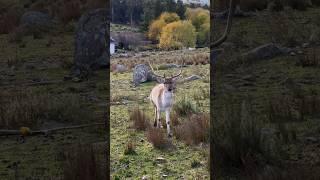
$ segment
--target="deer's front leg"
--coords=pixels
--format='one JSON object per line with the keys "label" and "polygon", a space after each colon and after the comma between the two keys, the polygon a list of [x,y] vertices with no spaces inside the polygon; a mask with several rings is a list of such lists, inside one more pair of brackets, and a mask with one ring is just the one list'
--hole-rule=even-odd
{"label": "deer's front leg", "polygon": [[171,131],[170,128],[170,109],[169,109],[167,110],[166,111],[166,119],[167,131],[168,137],[172,137]]}

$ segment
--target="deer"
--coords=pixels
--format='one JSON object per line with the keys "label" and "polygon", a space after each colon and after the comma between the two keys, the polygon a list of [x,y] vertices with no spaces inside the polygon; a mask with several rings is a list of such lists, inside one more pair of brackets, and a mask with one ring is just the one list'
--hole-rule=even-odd
{"label": "deer", "polygon": [[162,128],[162,126],[160,122],[160,118],[161,112],[165,112],[166,121],[167,133],[168,137],[171,139],[172,135],[170,127],[170,114],[174,101],[174,93],[176,89],[177,80],[178,80],[182,73],[182,66],[180,66],[180,70],[178,74],[168,77],[165,76],[165,73],[163,76],[156,74],[151,65],[149,61],[149,65],[151,69],[153,74],[155,75],[157,80],[160,80],[161,83],[152,88],[149,98],[154,107],[154,127],[161,128]]}

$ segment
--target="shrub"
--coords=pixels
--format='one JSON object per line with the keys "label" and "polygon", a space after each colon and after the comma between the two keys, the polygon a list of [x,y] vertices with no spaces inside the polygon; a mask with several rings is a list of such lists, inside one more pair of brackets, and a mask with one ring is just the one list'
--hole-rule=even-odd
{"label": "shrub", "polygon": [[197,44],[201,46],[208,46],[210,42],[210,23],[204,23],[206,24],[202,24],[198,32],[197,37]]}
{"label": "shrub", "polygon": [[298,60],[297,65],[301,65],[303,67],[316,67],[320,66],[320,59],[319,57],[320,53],[318,52],[317,51],[315,47],[311,48],[313,49],[307,51],[305,55],[300,55],[298,58]]}
{"label": "shrub", "polygon": [[148,38],[154,41],[158,41],[160,38],[160,34],[162,30],[162,28],[166,25],[165,21],[158,19],[160,20],[157,20],[153,21],[149,27],[148,36]]}
{"label": "shrub", "polygon": [[168,24],[177,21],[181,20],[180,19],[180,17],[175,13],[171,13],[166,12],[162,13],[158,19],[153,21],[150,25],[149,27],[148,34],[149,39],[153,40],[154,41],[159,41],[161,32],[162,32],[162,28],[166,26]]}
{"label": "shrub", "polygon": [[189,100],[185,97],[184,97],[178,101],[174,104],[173,109],[176,114],[180,116],[188,116],[192,114],[197,113],[198,111],[197,107]]}
{"label": "shrub", "polygon": [[112,36],[117,40],[119,48],[129,49],[133,49],[135,47],[139,45],[142,45],[145,40],[145,38],[143,34],[141,33],[132,32],[128,31],[124,31],[120,33],[115,34],[117,35]]}
{"label": "shrub", "polygon": [[149,142],[152,143],[155,148],[163,149],[167,147],[168,145],[168,140],[166,135],[167,134],[163,132],[163,129],[151,127],[147,129],[147,131],[146,135]]}
{"label": "shrub", "polygon": [[194,144],[196,145],[202,142],[208,142],[209,138],[210,129],[209,120],[210,122],[209,114],[196,114],[198,115],[193,115],[187,120],[183,122],[178,126],[174,128],[174,133],[177,139],[183,140],[186,144],[190,145]]}
{"label": "shrub", "polygon": [[208,23],[210,23],[210,16],[209,11],[205,10],[202,10],[202,9],[198,11],[196,9],[195,12],[191,13],[190,12],[187,16],[188,20],[190,20],[198,32],[200,30],[201,26],[202,25]]}
{"label": "shrub", "polygon": [[178,22],[174,22],[167,25],[163,28],[161,33],[159,47],[163,49],[179,49],[183,47],[193,47],[195,46],[196,36],[195,28],[193,26],[189,21],[176,21]]}
{"label": "shrub", "polygon": [[143,112],[138,108],[134,108],[132,112],[130,112],[129,118],[133,123],[133,127],[138,130],[146,130],[149,126],[150,128],[150,122],[148,118],[147,117],[144,112]]}
{"label": "shrub", "polygon": [[159,20],[162,20],[167,24],[177,21],[181,20],[180,19],[180,17],[175,13],[171,13],[165,12],[161,14],[159,18]]}
{"label": "shrub", "polygon": [[102,162],[99,162],[96,153],[91,145],[87,146],[88,145],[79,145],[76,147],[71,149],[65,153],[66,161],[64,164],[64,178],[62,179],[69,180],[94,180],[105,179],[106,177],[105,172],[103,169]]}

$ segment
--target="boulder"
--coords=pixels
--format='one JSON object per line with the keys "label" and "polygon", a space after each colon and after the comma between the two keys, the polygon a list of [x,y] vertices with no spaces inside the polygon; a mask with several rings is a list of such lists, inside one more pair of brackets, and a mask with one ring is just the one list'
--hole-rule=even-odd
{"label": "boulder", "polygon": [[74,56],[75,66],[75,70],[82,69],[85,67],[93,70],[107,67],[109,64],[109,51],[107,42],[110,42],[106,39],[109,35],[107,31],[108,10],[104,8],[96,9],[88,12],[82,15],[77,25],[75,39],[75,52]]}
{"label": "boulder", "polygon": [[268,44],[267,44],[260,46],[241,55],[241,58],[245,60],[259,60],[270,59],[279,55],[287,54],[291,52],[291,49],[287,48],[283,48],[276,45],[272,43]]}
{"label": "boulder", "polygon": [[151,66],[149,66],[145,64],[139,64],[135,66],[133,72],[133,83],[135,86],[139,85],[139,84],[144,82],[157,80],[157,79],[153,73],[150,67]]}

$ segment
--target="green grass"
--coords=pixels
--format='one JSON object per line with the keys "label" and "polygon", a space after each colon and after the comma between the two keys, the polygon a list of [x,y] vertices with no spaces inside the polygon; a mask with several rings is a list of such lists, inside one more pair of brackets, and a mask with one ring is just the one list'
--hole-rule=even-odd
{"label": "green grass", "polygon": [[[81,105],[89,108],[92,112],[92,120],[81,117],[70,122],[57,122],[53,120],[42,119],[43,124],[36,125],[34,130],[38,129],[49,128],[78,124],[98,122],[103,121],[103,117],[107,106],[106,100],[108,96],[106,92],[108,85],[106,79],[105,69],[98,71],[87,81],[77,83],[70,81],[63,81],[64,77],[70,73],[70,69],[63,67],[63,61],[73,61],[73,41],[74,37],[72,33],[66,33],[62,32],[58,35],[50,34],[45,35],[42,39],[34,39],[30,36],[24,37],[23,42],[25,47],[19,47],[19,44],[9,43],[9,35],[0,35],[0,64],[1,76],[0,91],[5,94],[11,95],[19,91],[32,92],[36,95],[43,95],[50,94],[52,98],[62,97],[69,94],[83,97],[85,99]],[[66,159],[63,153],[79,143],[86,144],[93,144],[105,142],[105,129],[101,126],[81,129],[60,131],[47,137],[42,136],[26,137],[25,143],[21,143],[16,136],[10,137],[0,137],[0,179],[14,179],[15,175],[15,171],[10,166],[15,162],[19,162],[18,169],[18,176],[22,179],[34,178],[49,179],[53,177],[58,178],[62,178],[64,173],[64,164]],[[34,80],[47,81],[57,82],[49,85],[30,85]],[[7,63],[8,59],[17,59],[11,68]],[[49,47],[46,46],[50,38],[53,43]],[[103,151],[101,146],[101,153],[96,156],[103,156]]]}
{"label": "green grass", "polygon": [[[124,179],[128,178],[137,179],[142,178],[145,174],[155,179],[162,179],[166,174],[169,179],[177,179],[184,177],[188,179],[193,179],[197,177],[201,179],[209,179],[209,173],[207,165],[207,161],[209,157],[209,148],[208,144],[203,148],[199,146],[188,146],[183,142],[173,138],[173,148],[159,150],[153,147],[148,141],[144,131],[137,131],[130,128],[129,115],[129,110],[137,106],[149,116],[153,125],[153,108],[148,98],[152,88],[157,83],[153,82],[144,83],[137,87],[131,87],[132,72],[120,74],[111,74],[111,95],[124,94],[134,96],[136,100],[130,101],[125,105],[111,105],[111,174],[114,179]],[[190,101],[194,101],[193,94],[198,92],[197,88],[209,89],[210,84],[199,80],[179,85],[176,94],[177,100],[184,96],[188,97]],[[195,74],[204,73],[209,69],[209,65],[200,65],[198,66],[192,66],[183,69],[183,76],[186,77]],[[135,150],[136,154],[132,155],[125,155],[124,153],[128,142],[135,143]],[[209,98],[201,99],[202,105],[198,110],[204,112],[209,112]],[[165,158],[166,162],[160,164],[155,160],[159,157]],[[191,168],[195,158],[202,165],[197,164],[197,168]],[[173,69],[159,71],[162,72],[173,72]],[[152,63],[158,64],[157,60]],[[163,54],[162,57],[166,58]]]}

